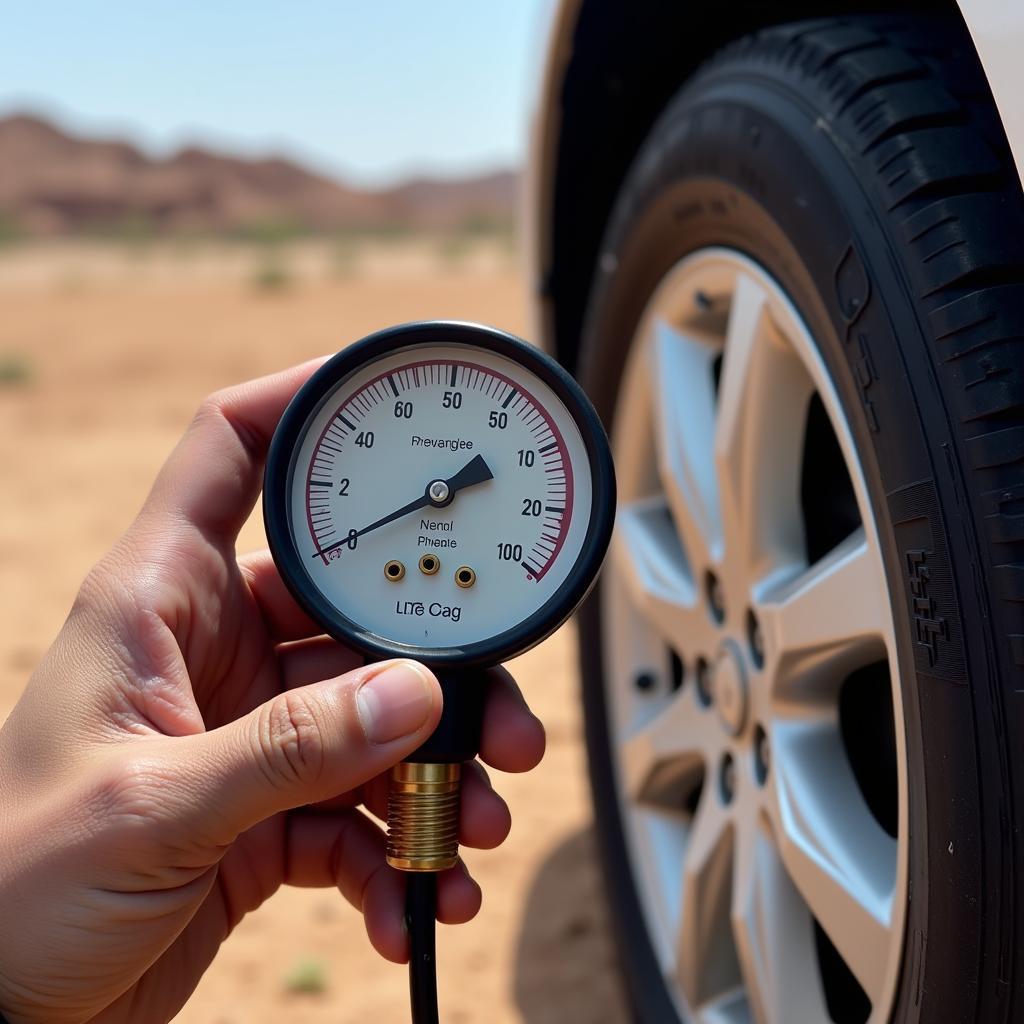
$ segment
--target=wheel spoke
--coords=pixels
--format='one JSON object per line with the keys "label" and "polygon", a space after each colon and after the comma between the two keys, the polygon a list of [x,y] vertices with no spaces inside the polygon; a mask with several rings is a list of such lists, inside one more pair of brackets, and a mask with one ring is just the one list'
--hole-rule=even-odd
{"label": "wheel spoke", "polygon": [[691,831],[684,859],[681,916],[678,956],[679,983],[695,1008],[715,1000],[734,988],[741,978],[729,922],[734,848],[734,832],[711,786],[705,789]]}
{"label": "wheel spoke", "polygon": [[710,1000],[701,1006],[701,1018],[702,1024],[750,1024],[751,1018],[746,992],[741,985],[736,988]]}
{"label": "wheel spoke", "polygon": [[650,369],[654,399],[655,433],[659,475],[691,566],[704,566],[721,555],[719,500],[711,442],[715,415],[714,404],[713,365],[716,352],[712,346],[686,336],[663,318],[657,318],[652,325],[650,343]]}
{"label": "wheel spoke", "polygon": [[614,564],[623,577],[634,605],[668,645],[685,651],[687,643],[706,632],[706,617],[698,603],[698,595],[670,516],[662,500],[658,498],[635,503],[620,508],[612,553]]}
{"label": "wheel spoke", "polygon": [[745,837],[737,854],[733,887],[732,922],[734,937],[753,1018],[760,1024],[786,1024],[797,1021],[824,1020],[827,1016],[816,972],[806,969],[815,959],[812,922],[806,906],[786,873],[772,839],[762,822],[754,824],[750,838]]}
{"label": "wheel spoke", "polygon": [[802,442],[813,383],[801,361],[774,327],[764,289],[740,271],[731,305],[719,392],[714,448],[726,545],[735,547],[735,555],[750,567],[757,578],[781,563],[791,563],[803,550],[802,523],[794,511],[800,507],[800,481]]}
{"label": "wheel spoke", "polygon": [[879,557],[867,541],[863,528],[859,529],[807,570],[780,586],[772,587],[754,603],[769,660],[774,667],[776,694],[787,700],[834,700],[837,687],[848,671],[864,663],[866,651],[884,655],[890,604]]}
{"label": "wheel spoke", "polygon": [[706,713],[698,707],[691,690],[687,688],[674,694],[635,728],[621,747],[619,761],[624,789],[634,801],[654,803],[663,806],[669,801],[681,809],[687,792],[699,783],[705,769],[707,736],[708,732]]}
{"label": "wheel spoke", "polygon": [[874,822],[842,753],[842,739],[835,724],[778,723],[774,731],[773,754],[777,785],[777,830],[781,859],[792,881],[871,1001],[875,1002],[883,990],[890,947],[897,865],[897,844]]}

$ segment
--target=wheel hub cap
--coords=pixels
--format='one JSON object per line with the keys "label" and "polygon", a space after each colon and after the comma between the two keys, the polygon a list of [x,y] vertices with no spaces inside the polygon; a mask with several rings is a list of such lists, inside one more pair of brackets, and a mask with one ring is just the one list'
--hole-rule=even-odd
{"label": "wheel hub cap", "polygon": [[748,684],[741,657],[735,644],[727,641],[721,648],[715,663],[712,678],[712,692],[714,704],[723,727],[731,736],[740,735],[746,721],[748,704]]}

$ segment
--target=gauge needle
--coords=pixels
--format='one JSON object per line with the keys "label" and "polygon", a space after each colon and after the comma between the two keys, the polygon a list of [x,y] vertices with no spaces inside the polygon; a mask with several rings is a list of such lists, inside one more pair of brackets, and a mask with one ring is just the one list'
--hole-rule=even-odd
{"label": "gauge needle", "polygon": [[428,506],[443,507],[451,502],[458,491],[484,482],[494,477],[484,458],[478,454],[460,470],[447,480],[437,479],[431,480],[420,497],[370,524],[364,528],[314,553],[314,558],[347,544],[351,544],[353,540],[405,516]]}

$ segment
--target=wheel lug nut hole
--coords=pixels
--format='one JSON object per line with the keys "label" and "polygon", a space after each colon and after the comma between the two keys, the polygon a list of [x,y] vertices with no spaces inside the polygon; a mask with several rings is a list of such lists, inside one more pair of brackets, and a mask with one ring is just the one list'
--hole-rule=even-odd
{"label": "wheel lug nut hole", "polygon": [[671,685],[673,693],[677,691],[682,687],[685,677],[685,664],[682,658],[674,650],[670,650]]}
{"label": "wheel lug nut hole", "polygon": [[719,788],[720,796],[724,804],[729,805],[734,798],[736,786],[736,778],[735,763],[732,755],[727,753],[722,758],[719,770]]}
{"label": "wheel lug nut hole", "polygon": [[759,785],[764,785],[768,776],[770,765],[770,749],[768,737],[763,727],[759,723],[755,729],[754,740],[754,761],[755,777]]}
{"label": "wheel lug nut hole", "polygon": [[421,572],[426,575],[434,575],[440,570],[440,560],[435,555],[425,554],[419,560],[419,568]]}
{"label": "wheel lug nut hole", "polygon": [[641,671],[634,677],[634,685],[636,689],[642,693],[649,693],[655,688],[656,682],[656,678],[653,672],[647,671]]}
{"label": "wheel lug nut hole", "polygon": [[710,670],[709,664],[705,658],[699,657],[696,663],[696,691],[698,699],[702,706],[708,707],[712,704],[713,696],[711,689]]}
{"label": "wheel lug nut hole", "polygon": [[705,590],[705,595],[710,615],[716,624],[720,624],[724,621],[725,615],[724,599],[720,582],[716,574],[709,570],[705,574],[704,580]]}
{"label": "wheel lug nut hole", "polygon": [[752,609],[748,609],[746,619],[746,631],[751,660],[757,669],[761,669],[764,664],[764,643],[763,634],[758,620]]}
{"label": "wheel lug nut hole", "polygon": [[394,559],[388,561],[385,565],[384,570],[385,578],[392,582],[397,582],[403,578],[406,572],[404,564],[398,560]]}

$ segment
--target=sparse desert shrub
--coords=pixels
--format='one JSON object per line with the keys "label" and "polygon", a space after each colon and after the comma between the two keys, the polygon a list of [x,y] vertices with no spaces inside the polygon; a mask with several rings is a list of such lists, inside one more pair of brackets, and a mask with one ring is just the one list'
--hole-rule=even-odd
{"label": "sparse desert shrub", "polygon": [[285,218],[270,218],[255,220],[232,229],[228,236],[244,242],[254,242],[269,246],[276,246],[308,234],[307,230],[296,221]]}
{"label": "sparse desert shrub", "polygon": [[351,276],[358,268],[360,253],[360,245],[351,235],[344,234],[336,236],[332,250],[330,267],[332,276],[342,278]]}
{"label": "sparse desert shrub", "polygon": [[263,251],[256,265],[251,278],[252,285],[256,290],[266,292],[278,292],[290,287],[293,282],[293,275],[282,252],[276,246],[267,248]]}
{"label": "sparse desert shrub", "polygon": [[27,384],[32,379],[32,365],[24,355],[13,354],[0,354],[0,386],[13,387]]}
{"label": "sparse desert shrub", "polygon": [[310,957],[303,957],[298,960],[284,977],[283,982],[285,990],[290,993],[299,994],[321,994],[327,990],[327,971],[326,966],[321,960]]}
{"label": "sparse desert shrub", "polygon": [[470,238],[462,234],[453,234],[442,237],[438,243],[437,254],[439,261],[448,268],[456,268],[465,262],[474,244]]}
{"label": "sparse desert shrub", "polygon": [[0,211],[0,248],[12,245],[24,239],[24,233],[16,220],[7,213]]}

